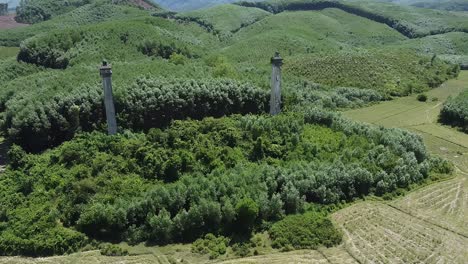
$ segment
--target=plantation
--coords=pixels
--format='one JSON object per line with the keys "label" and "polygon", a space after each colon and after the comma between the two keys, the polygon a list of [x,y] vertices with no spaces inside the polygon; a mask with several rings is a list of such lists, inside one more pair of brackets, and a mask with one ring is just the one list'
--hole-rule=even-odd
{"label": "plantation", "polygon": [[[448,79],[458,75],[459,68],[455,66],[448,66],[444,63],[438,60],[422,59],[418,60],[417,56],[401,52],[396,54],[386,53],[354,53],[333,55],[305,56],[301,56],[285,66],[285,71],[292,75],[300,76],[309,80],[333,86],[343,86],[360,87],[377,90],[383,93],[402,96],[423,91],[429,87],[434,88],[438,86]],[[432,76],[426,79],[420,76]]]}

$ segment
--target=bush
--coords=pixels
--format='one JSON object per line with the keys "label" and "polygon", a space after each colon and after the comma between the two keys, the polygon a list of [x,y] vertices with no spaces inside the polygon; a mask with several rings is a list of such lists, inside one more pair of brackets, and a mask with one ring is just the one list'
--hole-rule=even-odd
{"label": "bush", "polygon": [[246,257],[250,255],[251,255],[251,251],[253,244],[250,242],[240,242],[242,243],[237,243],[232,246],[232,249],[235,255],[239,257]]}
{"label": "bush", "polygon": [[417,96],[417,100],[421,102],[425,102],[429,99],[428,98],[426,94],[420,94]]}
{"label": "bush", "polygon": [[127,249],[124,249],[117,245],[112,244],[108,243],[102,243],[104,244],[100,244],[98,247],[100,251],[101,255],[106,256],[127,256],[129,253]]}
{"label": "bush", "polygon": [[335,228],[330,220],[325,216],[319,213],[314,213],[310,212],[302,215],[294,215],[288,216],[284,219],[276,223],[270,228],[269,233],[273,241],[272,246],[276,248],[285,248],[292,247],[296,249],[315,249],[321,245],[329,247],[339,244],[342,239],[342,234]]}
{"label": "bush", "polygon": [[192,252],[205,255],[209,253],[210,259],[215,259],[225,254],[228,245],[230,240],[228,238],[221,236],[216,237],[215,235],[211,234],[206,234],[204,238],[197,239],[192,245]]}

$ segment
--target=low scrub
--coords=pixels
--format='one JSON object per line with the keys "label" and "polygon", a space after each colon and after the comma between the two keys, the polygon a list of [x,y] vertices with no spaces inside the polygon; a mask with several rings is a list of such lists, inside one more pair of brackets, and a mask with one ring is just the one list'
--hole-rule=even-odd
{"label": "low scrub", "polygon": [[272,246],[276,248],[289,249],[316,249],[320,246],[330,247],[339,244],[342,239],[342,235],[334,226],[330,219],[325,215],[318,213],[309,212],[301,215],[294,215],[288,216],[284,219],[276,223],[270,228],[269,233],[273,241]]}
{"label": "low scrub", "polygon": [[208,234],[203,238],[197,239],[192,245],[192,253],[205,254],[209,254],[210,259],[215,259],[225,254],[229,243],[230,239],[222,236],[217,237],[212,234]]}

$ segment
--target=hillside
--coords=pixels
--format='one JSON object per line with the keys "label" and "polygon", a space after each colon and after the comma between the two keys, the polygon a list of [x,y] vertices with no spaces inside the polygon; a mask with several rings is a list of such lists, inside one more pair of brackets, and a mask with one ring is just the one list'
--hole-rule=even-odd
{"label": "hillside", "polygon": [[[157,3],[162,7],[169,10],[178,11],[189,11],[211,7],[217,5],[238,2],[235,0],[152,0]],[[260,0],[253,0],[256,1],[262,1]]]}
{"label": "hillside", "polygon": [[[400,262],[416,262],[431,258],[431,248],[439,260],[456,263],[463,259],[464,240],[449,232],[465,232],[463,220],[454,217],[444,222],[443,213],[430,224],[387,208],[391,205],[407,212],[405,204],[386,202],[427,185],[454,177],[461,169],[443,158],[419,130],[449,140],[463,146],[464,135],[434,122],[448,96],[466,82],[466,73],[460,73],[460,65],[468,57],[466,13],[437,10],[369,1],[279,0],[220,5],[193,11],[177,13],[147,6],[148,2],[95,0],[62,2],[29,0],[18,15],[33,23],[26,27],[0,30],[0,131],[5,140],[0,151],[8,148],[8,163],[0,178],[0,255],[42,257],[92,251],[85,259],[109,256],[124,260],[169,263],[231,261],[241,257],[270,254],[284,260],[280,252],[303,249],[322,262],[334,258],[350,261],[390,261],[401,253],[393,236],[385,236],[391,247],[389,255],[378,255],[367,247],[385,228],[402,237],[408,247]],[[112,65],[112,80],[118,135],[110,136],[106,133],[106,115],[99,66],[105,61]],[[284,64],[282,68],[282,114],[270,116],[271,56],[280,51]],[[358,115],[382,126],[353,121],[341,113],[355,108]],[[388,216],[397,214],[411,230],[405,235]],[[464,96],[446,101],[444,108],[463,109]],[[447,145],[452,154],[443,156],[455,162],[454,153],[463,159],[464,152]],[[424,243],[420,233],[431,227],[430,242]],[[375,201],[376,205],[351,205],[362,200]],[[449,211],[459,214],[462,207],[455,203]],[[357,112],[369,105],[375,111]],[[363,211],[365,219],[352,220]],[[379,240],[378,247],[383,248],[387,243]],[[373,120],[378,112],[384,119]]]}
{"label": "hillside", "polygon": [[143,9],[158,8],[154,3],[149,0],[74,0],[70,1],[50,0],[27,0],[19,3],[16,10],[16,16],[15,18],[18,22],[32,24],[48,20],[56,16],[70,12],[77,8],[91,4],[100,5],[110,4],[135,6]]}
{"label": "hillside", "polygon": [[415,6],[416,7],[428,8],[445,10],[454,11],[468,11],[468,1],[466,0],[380,0],[382,1],[399,4]]}

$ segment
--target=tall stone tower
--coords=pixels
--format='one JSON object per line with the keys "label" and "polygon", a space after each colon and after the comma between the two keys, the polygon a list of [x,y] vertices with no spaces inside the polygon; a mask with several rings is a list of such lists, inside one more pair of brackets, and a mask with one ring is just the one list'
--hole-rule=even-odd
{"label": "tall stone tower", "polygon": [[106,113],[107,122],[108,128],[108,134],[113,135],[117,134],[117,126],[115,108],[113,99],[112,82],[112,69],[110,65],[104,60],[100,70],[100,74],[103,80],[104,98]]}
{"label": "tall stone tower", "polygon": [[281,67],[283,64],[283,60],[278,52],[276,52],[274,57],[271,58],[272,70],[271,89],[270,110],[270,114],[272,115],[276,115],[280,113],[281,111],[281,81],[282,83]]}

